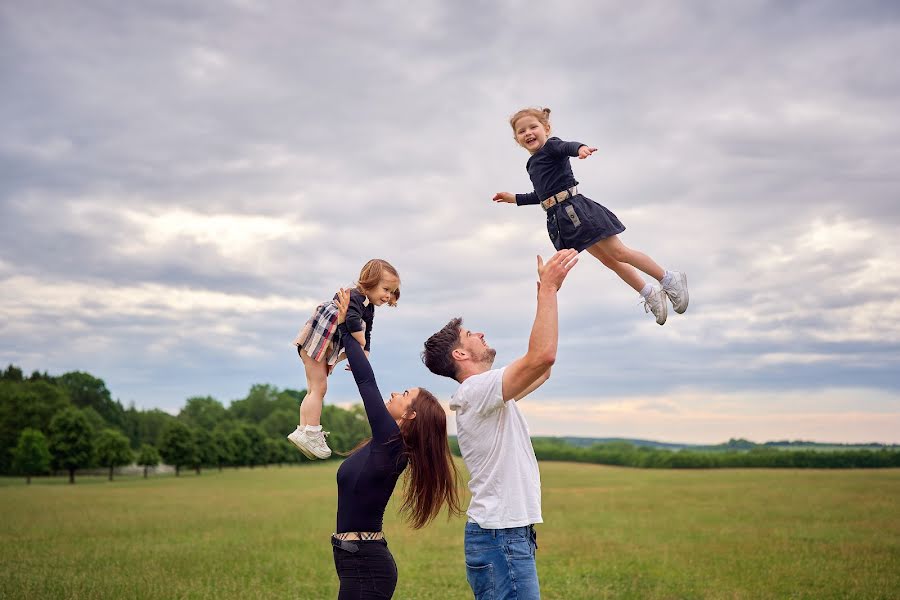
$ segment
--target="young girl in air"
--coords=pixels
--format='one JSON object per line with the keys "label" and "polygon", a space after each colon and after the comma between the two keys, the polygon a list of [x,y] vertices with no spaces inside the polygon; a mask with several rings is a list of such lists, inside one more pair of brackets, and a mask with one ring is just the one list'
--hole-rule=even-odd
{"label": "young girl in air", "polygon": [[[667,317],[666,296],[672,302],[675,312],[682,313],[687,309],[689,300],[686,275],[677,271],[666,271],[647,255],[624,245],[617,235],[626,229],[612,211],[580,194],[569,161],[570,157],[586,158],[598,149],[576,142],[566,142],[556,137],[550,137],[549,108],[526,108],[515,113],[510,120],[516,142],[532,155],[525,165],[535,190],[525,194],[496,193],[492,200],[520,205],[540,204],[546,212],[548,233],[556,250],[573,248],[579,251],[586,250],[643,296],[645,312],[652,312],[658,324],[663,326]],[[645,273],[660,283],[646,283],[638,271]]]}
{"label": "young girl in air", "polygon": [[[336,335],[338,315],[338,298],[336,294],[333,299],[320,304],[293,341],[304,367],[307,383],[307,393],[301,404],[299,426],[286,437],[307,457],[325,459],[332,454],[324,438],[329,433],[323,431],[320,422],[324,398],[327,388],[327,378],[333,370],[336,363],[344,357],[342,339]],[[387,260],[373,259],[367,262],[361,270],[357,284],[351,289],[346,321],[346,325],[353,339],[361,345],[368,357],[375,307],[385,304],[395,307],[400,295],[400,279],[397,271]]]}

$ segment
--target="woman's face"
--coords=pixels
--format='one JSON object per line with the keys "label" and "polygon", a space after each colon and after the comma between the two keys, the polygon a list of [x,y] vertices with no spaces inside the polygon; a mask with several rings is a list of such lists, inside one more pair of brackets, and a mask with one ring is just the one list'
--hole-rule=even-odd
{"label": "woman's face", "polygon": [[399,420],[403,418],[410,419],[415,417],[415,412],[409,410],[409,407],[418,396],[419,392],[419,388],[411,388],[402,392],[392,392],[385,404],[388,411],[394,420]]}

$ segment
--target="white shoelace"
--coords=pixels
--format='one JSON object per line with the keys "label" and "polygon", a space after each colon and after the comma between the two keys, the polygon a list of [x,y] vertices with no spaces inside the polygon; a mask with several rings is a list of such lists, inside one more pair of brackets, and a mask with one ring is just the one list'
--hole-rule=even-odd
{"label": "white shoelace", "polygon": [[[321,431],[319,432],[310,432],[313,443],[322,447],[327,447],[327,443],[325,437],[331,433],[327,431]],[[322,434],[318,435],[315,434]]]}
{"label": "white shoelace", "polygon": [[645,298],[647,299],[642,298],[639,302],[639,303],[643,303],[645,309],[645,313],[650,313],[654,314],[654,317],[656,315],[655,311],[653,311],[652,303],[649,298]]}

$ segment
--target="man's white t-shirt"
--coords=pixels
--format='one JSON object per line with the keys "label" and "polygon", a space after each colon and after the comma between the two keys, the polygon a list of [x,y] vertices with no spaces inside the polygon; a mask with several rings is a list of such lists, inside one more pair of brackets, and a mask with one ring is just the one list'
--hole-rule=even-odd
{"label": "man's white t-shirt", "polygon": [[502,389],[504,367],[470,377],[463,382],[451,398],[449,406],[456,413],[457,433],[461,454],[470,474],[469,487],[472,497],[467,513],[469,519],[486,529],[499,529],[523,526],[542,522],[540,476],[526,420],[518,408],[515,399],[504,403]]}

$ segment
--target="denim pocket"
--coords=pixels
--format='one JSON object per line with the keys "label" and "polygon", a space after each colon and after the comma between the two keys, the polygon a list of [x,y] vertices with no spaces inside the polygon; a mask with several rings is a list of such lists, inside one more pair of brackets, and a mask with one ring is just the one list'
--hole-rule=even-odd
{"label": "denim pocket", "polygon": [[516,536],[508,539],[506,546],[506,551],[510,559],[532,559],[534,556],[534,547],[530,538],[531,537],[525,537]]}
{"label": "denim pocket", "polygon": [[489,563],[477,566],[471,565],[466,561],[466,572],[467,580],[472,590],[476,600],[493,600],[494,595],[493,592],[494,587],[493,576],[493,565]]}

